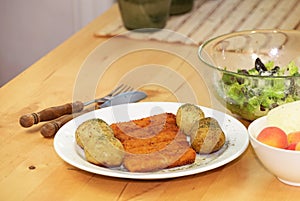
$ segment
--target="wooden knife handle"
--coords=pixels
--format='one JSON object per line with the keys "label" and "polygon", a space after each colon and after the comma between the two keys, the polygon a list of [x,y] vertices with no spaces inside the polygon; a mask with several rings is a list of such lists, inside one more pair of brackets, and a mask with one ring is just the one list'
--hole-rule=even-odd
{"label": "wooden knife handle", "polygon": [[54,120],[43,125],[40,131],[40,132],[44,137],[48,138],[53,137],[60,128],[66,123],[74,118],[79,116],[90,111],[94,110],[96,108],[92,107],[78,113],[65,115],[58,118]]}
{"label": "wooden knife handle", "polygon": [[77,101],[73,103],[69,103],[59,106],[52,107],[48,108],[36,113],[27,114],[20,117],[19,122],[21,126],[26,127],[30,127],[35,124],[38,124],[39,122],[51,120],[55,119],[63,115],[67,114],[71,114],[77,112],[79,112],[83,110],[84,106],[83,102]]}
{"label": "wooden knife handle", "polygon": [[44,137],[48,138],[53,137],[60,128],[66,123],[74,118],[74,115],[70,114],[68,114],[60,117],[52,121],[47,123],[41,128],[40,132]]}

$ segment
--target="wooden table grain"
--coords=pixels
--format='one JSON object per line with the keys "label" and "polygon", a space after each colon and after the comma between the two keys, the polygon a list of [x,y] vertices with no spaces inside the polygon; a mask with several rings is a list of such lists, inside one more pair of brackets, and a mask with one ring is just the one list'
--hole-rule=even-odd
{"label": "wooden table grain", "polygon": [[[121,82],[130,83],[135,87],[148,93],[148,98],[142,101],[159,101],[192,102],[206,106],[214,106],[204,81],[205,73],[197,57],[197,47],[180,44],[172,44],[155,41],[137,41],[125,37],[107,38],[94,37],[94,33],[114,20],[115,16],[120,14],[115,6],[106,13],[100,16],[31,66],[0,89],[0,159],[0,200],[10,201],[15,200],[104,200],[141,200],[145,201],[156,200],[198,200],[208,201],[219,200],[258,200],[283,201],[298,200],[300,196],[300,188],[286,185],[280,182],[261,165],[250,146],[242,155],[235,160],[219,168],[199,174],[178,178],[146,181],[116,178],[93,174],[76,168],[63,161],[56,153],[53,146],[53,138],[43,138],[39,131],[43,124],[39,124],[29,128],[22,128],[18,122],[20,115],[41,110],[47,107],[63,104],[78,98],[87,99],[104,95]],[[98,80],[91,82],[91,77],[97,74]],[[92,70],[86,67],[93,66]]]}

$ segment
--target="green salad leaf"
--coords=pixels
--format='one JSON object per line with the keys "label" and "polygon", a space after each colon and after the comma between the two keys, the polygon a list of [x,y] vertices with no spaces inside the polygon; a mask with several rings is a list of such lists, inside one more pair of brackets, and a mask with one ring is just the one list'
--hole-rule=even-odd
{"label": "green salad leaf", "polygon": [[[255,63],[255,67],[249,70],[241,69],[237,70],[238,74],[224,72],[221,79],[219,87],[222,91],[220,92],[225,100],[227,106],[232,112],[250,120],[253,120],[261,116],[266,115],[269,110],[282,104],[293,101],[300,100],[300,78],[299,69],[293,60],[283,67],[276,66],[274,61],[268,61],[264,65],[258,57]],[[250,77],[247,75],[262,75]],[[277,76],[290,76],[286,78]]]}

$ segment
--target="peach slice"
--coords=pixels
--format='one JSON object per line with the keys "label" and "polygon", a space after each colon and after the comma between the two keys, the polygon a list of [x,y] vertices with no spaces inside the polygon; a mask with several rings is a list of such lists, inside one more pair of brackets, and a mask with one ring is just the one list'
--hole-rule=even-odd
{"label": "peach slice", "polygon": [[296,151],[300,151],[300,143],[299,141],[296,145],[295,149]]}
{"label": "peach slice", "polygon": [[296,143],[300,142],[300,131],[298,131],[294,132],[288,133],[287,138],[288,138],[288,142],[289,144]]}
{"label": "peach slice", "polygon": [[300,151],[300,142],[296,143],[289,144],[287,148],[286,147],[287,150]]}
{"label": "peach slice", "polygon": [[288,150],[293,150],[293,152],[296,148],[297,143],[291,143],[293,144],[289,144],[288,147],[285,148]]}
{"label": "peach slice", "polygon": [[257,137],[257,140],[267,145],[279,148],[287,148],[288,146],[288,142],[286,133],[281,129],[277,127],[266,127],[261,131]]}

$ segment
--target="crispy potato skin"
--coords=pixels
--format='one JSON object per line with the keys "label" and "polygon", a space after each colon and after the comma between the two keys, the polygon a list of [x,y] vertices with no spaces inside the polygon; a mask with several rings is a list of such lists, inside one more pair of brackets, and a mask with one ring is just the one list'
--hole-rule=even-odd
{"label": "crispy potato skin", "polygon": [[91,119],[84,122],[76,129],[75,135],[76,143],[82,148],[84,148],[83,141],[83,140],[87,140],[91,135],[98,135],[99,133],[99,132],[103,135],[114,137],[112,129],[108,126],[106,122],[101,119],[94,118],[96,119]]}
{"label": "crispy potato skin", "polygon": [[177,111],[176,118],[176,123],[182,132],[189,136],[190,136],[194,135],[197,130],[197,126],[199,123],[200,119],[204,118],[205,116],[203,111],[198,106],[188,103],[187,103],[180,106]]}
{"label": "crispy potato skin", "polygon": [[119,140],[114,137],[113,131],[109,125],[104,121],[100,119],[92,119],[84,122],[76,129],[75,136],[77,144],[84,150],[85,154],[86,160],[92,163],[100,166],[111,167],[116,167],[120,166],[123,162],[124,156],[124,148],[122,144]]}
{"label": "crispy potato skin", "polygon": [[191,145],[194,150],[198,153],[207,154],[214,152],[220,149],[225,143],[225,135],[218,123],[214,118],[208,117],[200,120],[199,125],[199,126],[196,133],[192,138],[192,143]]}

